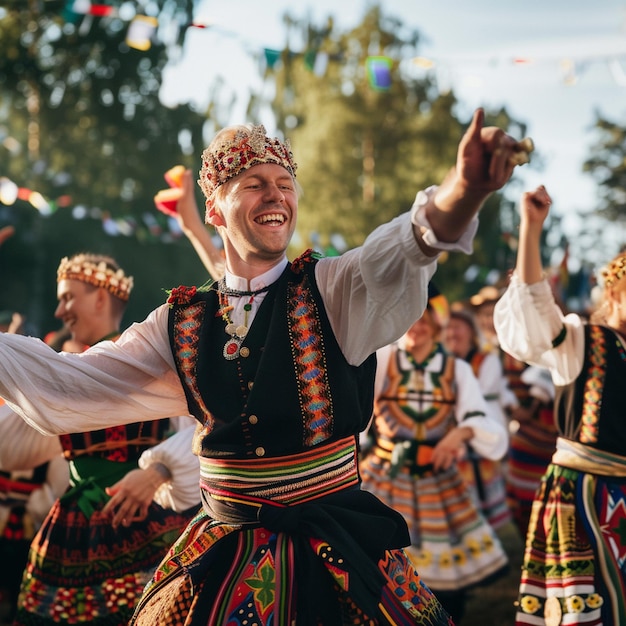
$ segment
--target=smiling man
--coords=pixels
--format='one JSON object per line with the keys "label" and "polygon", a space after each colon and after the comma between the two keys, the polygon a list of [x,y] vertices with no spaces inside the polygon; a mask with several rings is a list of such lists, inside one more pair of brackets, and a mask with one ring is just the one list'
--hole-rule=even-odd
{"label": "smiling man", "polygon": [[[138,625],[186,623],[216,626],[238,622],[307,626],[363,623],[443,625],[452,623],[402,550],[410,542],[404,519],[361,488],[357,464],[357,437],[371,416],[376,350],[400,337],[422,313],[429,297],[427,287],[442,249],[470,252],[479,208],[491,192],[505,185],[524,146],[497,128],[482,128],[483,112],[478,110],[459,145],[456,164],[441,185],[419,193],[411,210],[375,230],[362,246],[339,257],[319,259],[309,252],[289,263],[285,252],[296,225],[298,201],[295,160],[288,143],[266,136],[263,126],[235,126],[221,130],[203,154],[199,183],[206,197],[206,219],[224,239],[225,277],[202,288],[180,286],[143,323],[133,325],[114,343],[99,344],[79,356],[60,359],[34,340],[0,336],[0,393],[34,426],[49,433],[137,420],[190,412],[198,422],[192,449],[200,458],[203,509],[172,549],[147,588],[132,623]],[[28,406],[4,381],[9,377],[27,388]],[[80,400],[62,391],[81,388]]]}

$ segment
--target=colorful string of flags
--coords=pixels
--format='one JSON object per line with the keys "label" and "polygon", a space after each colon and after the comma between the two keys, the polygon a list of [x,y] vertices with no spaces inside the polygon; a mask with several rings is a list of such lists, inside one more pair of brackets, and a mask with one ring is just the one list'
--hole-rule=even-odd
{"label": "colorful string of flags", "polygon": [[[90,0],[67,0],[62,14],[66,21],[74,23],[84,20],[88,29],[93,18],[110,18],[115,17],[127,22],[126,44],[131,48],[141,51],[147,51],[157,38],[165,39],[165,22],[174,20],[171,15],[160,19],[154,16],[139,14],[133,2],[123,2],[118,6]],[[563,82],[567,85],[575,85],[580,74],[594,61],[607,63],[612,77],[617,85],[626,87],[626,73],[618,59],[626,54],[626,44],[617,48],[613,47],[599,53],[590,50],[583,58],[578,52],[576,58],[565,56],[559,59],[557,66]],[[386,91],[391,88],[394,65],[399,62],[383,54],[368,56],[365,61],[367,78],[371,88],[376,91]],[[324,77],[330,62],[345,62],[345,55],[340,52],[331,54],[319,48],[314,47],[302,52],[286,51],[292,58],[301,57],[305,67],[319,77]],[[536,65],[543,61],[554,63],[555,57],[546,58],[517,55],[505,59],[493,58],[475,59],[476,63],[492,67],[497,63],[506,63],[513,67]],[[448,69],[468,60],[456,61],[452,59],[430,59],[420,55],[408,60],[414,68],[425,71]],[[176,28],[186,29],[190,28],[203,29],[233,38],[239,38],[237,33],[225,30],[208,19],[195,20],[186,24],[177,24]],[[274,69],[284,55],[285,51],[265,47],[262,52],[268,69]]]}
{"label": "colorful string of flags", "polygon": [[[62,13],[64,19],[69,22],[91,21],[95,18],[118,18],[128,23],[126,42],[129,47],[142,51],[148,50],[163,24],[157,17],[138,14],[135,2],[122,2],[115,5],[89,0],[66,0]],[[5,177],[0,177],[0,204],[11,205],[17,200],[27,201],[43,215],[50,215],[61,207],[70,207],[73,199],[65,194],[55,199],[47,199],[37,191],[22,187]],[[332,54],[320,49],[311,49],[299,52],[262,48],[267,69],[273,70],[286,53],[292,58],[301,58],[306,68],[322,78],[326,73],[329,63],[346,61],[342,52]],[[376,91],[386,91],[391,88],[394,66],[398,61],[384,55],[370,55],[364,61],[369,86]],[[107,224],[105,230],[111,234],[126,234],[133,230],[134,218],[122,218],[114,221],[102,214],[103,223]],[[592,59],[609,61],[614,79],[618,84],[626,86],[626,75],[617,57],[596,57]],[[236,33],[225,31],[207,20],[180,25],[180,28],[194,28],[211,30],[233,38],[239,37]],[[427,72],[438,66],[436,61],[423,57],[417,57],[407,60],[415,67]],[[575,67],[573,63],[560,63],[566,70],[564,78],[567,84],[574,84],[572,77]],[[515,66],[525,66],[542,60],[522,57],[508,59]],[[88,210],[83,207],[75,207],[74,211],[80,218],[87,214],[97,214],[97,209]],[[156,231],[158,226],[146,217],[150,231]],[[10,149],[6,142],[12,138],[3,140],[3,146]],[[173,230],[177,224],[174,219]]]}
{"label": "colorful string of flags", "polygon": [[[116,17],[129,22],[125,40],[127,45],[131,48],[143,51],[150,49],[153,40],[156,36],[160,23],[158,18],[136,13],[134,8],[128,3],[123,3],[119,8],[111,5],[100,3],[93,3],[89,0],[67,0],[62,13],[63,17],[67,22],[76,23],[81,20],[87,20],[87,29],[91,24],[93,18],[109,18]],[[342,55],[330,55],[324,52],[313,50],[308,50],[302,54],[305,65],[318,76],[324,76],[329,60],[340,60]],[[237,37],[236,33],[224,30],[212,24],[198,20],[182,26],[184,28],[208,29],[233,38]],[[267,48],[263,48],[267,67],[272,70],[281,58],[283,51]],[[380,89],[384,83],[390,84],[390,72],[381,66],[385,76],[381,76]],[[392,60],[387,57],[379,57],[386,60],[382,62],[390,71]],[[382,74],[378,69],[378,75]],[[372,73],[372,79],[376,78]]]}
{"label": "colorful string of flags", "polygon": [[2,175],[0,179],[0,205],[12,206],[18,201],[27,202],[39,212],[42,217],[49,217],[61,208],[71,208],[73,218],[78,220],[90,218],[101,222],[104,232],[110,236],[135,236],[140,239],[150,238],[159,240],[164,243],[171,243],[179,239],[183,236],[181,229],[177,221],[172,217],[167,217],[165,228],[161,221],[157,220],[153,212],[146,211],[141,216],[141,222],[134,216],[113,217],[109,212],[96,207],[89,208],[82,205],[75,205],[70,195],[62,195],[54,199],[47,198],[38,191],[19,186],[12,180]]}

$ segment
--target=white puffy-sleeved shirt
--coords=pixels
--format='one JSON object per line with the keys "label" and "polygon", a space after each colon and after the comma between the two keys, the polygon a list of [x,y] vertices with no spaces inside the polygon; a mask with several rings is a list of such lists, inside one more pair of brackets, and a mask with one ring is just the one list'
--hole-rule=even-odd
{"label": "white puffy-sleeved shirt", "polygon": [[480,364],[477,376],[478,382],[486,402],[488,411],[491,417],[501,423],[507,429],[508,421],[504,411],[504,407],[503,390],[507,388],[508,384],[504,375],[501,362],[497,354],[493,351],[486,354]]}
{"label": "white puffy-sleeved shirt", "polygon": [[[520,281],[515,272],[507,289],[496,305],[494,312],[494,323],[502,349],[521,361],[550,371],[554,384],[558,386],[567,385],[576,379],[582,368],[584,360],[584,334],[583,321],[576,313],[565,316],[556,303],[549,283],[545,280],[529,285]],[[553,342],[562,332],[565,327],[565,339],[557,347],[553,347]]]}
{"label": "white puffy-sleeved shirt", "polygon": [[[56,353],[38,339],[14,335],[0,335],[0,394],[23,419],[43,433],[56,434],[104,428],[113,425],[187,414],[188,407],[171,352],[167,330],[168,308],[166,304],[152,311],[143,322],[133,324],[114,342],[105,341],[79,354]],[[415,240],[412,223],[427,228],[424,238],[430,246],[469,252],[478,226],[475,217],[460,240],[453,244],[439,244],[425,217],[426,196],[435,192],[432,188],[418,194],[412,210],[375,229],[362,246],[341,256],[321,259],[316,266],[316,277],[333,330],[347,360],[357,366],[379,348],[395,340],[422,314],[427,302],[426,286],[436,268],[436,257],[425,256]],[[232,289],[255,290],[276,280],[288,262],[286,258],[273,268],[250,282],[226,273],[226,283]],[[231,298],[231,320],[237,324],[243,319],[244,298]],[[248,317],[250,324],[263,298],[261,293]]]}

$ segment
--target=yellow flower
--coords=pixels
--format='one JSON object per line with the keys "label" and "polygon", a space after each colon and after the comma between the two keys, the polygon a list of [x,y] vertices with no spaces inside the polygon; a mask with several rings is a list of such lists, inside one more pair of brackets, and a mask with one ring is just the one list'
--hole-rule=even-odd
{"label": "yellow flower", "polygon": [[472,556],[477,556],[481,553],[481,548],[480,544],[476,539],[472,538],[467,541],[467,546],[468,550]]}
{"label": "yellow flower", "polygon": [[452,557],[454,561],[458,564],[462,566],[466,563],[467,559],[465,552],[462,548],[454,548],[452,551]]}
{"label": "yellow flower", "polygon": [[566,598],[566,605],[569,612],[576,613],[580,613],[584,611],[585,605],[585,601],[581,596],[577,595],[573,595]]}
{"label": "yellow flower", "polygon": [[418,570],[422,569],[431,565],[432,560],[432,556],[430,552],[420,551],[419,553],[415,553],[411,554],[411,558],[415,565]]}
{"label": "yellow flower", "polygon": [[448,568],[451,567],[452,563],[452,558],[450,553],[448,552],[444,552],[446,553],[441,554],[439,561],[440,567],[444,568]]}
{"label": "yellow flower", "polygon": [[586,603],[589,608],[594,609],[598,608],[603,605],[603,598],[597,593],[589,594],[586,600]]}
{"label": "yellow flower", "polygon": [[533,614],[537,612],[540,607],[539,599],[534,596],[527,595],[522,597],[519,604],[523,612],[529,614]]}

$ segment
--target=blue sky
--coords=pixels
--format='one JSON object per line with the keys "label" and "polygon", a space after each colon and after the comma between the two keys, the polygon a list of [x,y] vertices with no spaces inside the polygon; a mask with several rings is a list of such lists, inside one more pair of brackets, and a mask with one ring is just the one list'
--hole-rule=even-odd
{"label": "blue sky", "polygon": [[[546,165],[544,171],[522,170],[521,185],[509,190],[515,200],[523,189],[545,183],[554,199],[554,210],[563,216],[566,233],[574,240],[584,231],[583,215],[595,205],[597,192],[591,178],[580,169],[594,137],[590,131],[597,112],[626,125],[626,1],[608,0],[526,0],[522,2],[481,0],[383,0],[379,3],[385,13],[404,19],[406,26],[418,31],[422,38],[418,53],[435,61],[434,71],[441,89],[452,87],[460,100],[459,115],[468,119],[476,106],[494,107],[504,105],[515,118],[525,122]],[[198,15],[212,27],[188,30],[188,44],[180,62],[172,64],[166,78],[163,95],[165,102],[187,101],[206,102],[209,91],[219,80],[224,99],[235,95],[230,122],[242,122],[247,102],[243,96],[252,84],[257,90],[263,86],[252,56],[266,48],[282,48],[285,44],[284,13],[297,17],[312,16],[320,25],[329,15],[344,29],[358,24],[368,5],[368,0],[316,0],[310,3],[285,0],[204,0]],[[626,233],[611,228],[597,254],[601,264],[625,241]]]}

